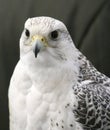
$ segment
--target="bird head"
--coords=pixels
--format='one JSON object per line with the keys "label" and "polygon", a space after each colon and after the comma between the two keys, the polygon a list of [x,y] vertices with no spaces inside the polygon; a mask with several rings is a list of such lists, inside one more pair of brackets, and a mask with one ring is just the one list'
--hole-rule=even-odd
{"label": "bird head", "polygon": [[25,23],[23,32],[20,39],[20,58],[25,57],[29,57],[34,58],[35,61],[43,59],[44,62],[46,60],[49,61],[49,58],[62,61],[67,60],[71,55],[72,50],[75,48],[71,38],[65,25],[60,21],[50,17],[35,17],[33,18],[29,18]]}

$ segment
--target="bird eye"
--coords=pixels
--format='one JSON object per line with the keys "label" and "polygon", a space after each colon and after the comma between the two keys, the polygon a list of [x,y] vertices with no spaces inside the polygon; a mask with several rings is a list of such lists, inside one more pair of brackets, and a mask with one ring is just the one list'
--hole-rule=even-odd
{"label": "bird eye", "polygon": [[28,38],[30,35],[30,33],[28,29],[25,29],[25,34]]}
{"label": "bird eye", "polygon": [[52,31],[51,34],[51,39],[56,40],[58,37],[58,31],[56,30],[54,31]]}

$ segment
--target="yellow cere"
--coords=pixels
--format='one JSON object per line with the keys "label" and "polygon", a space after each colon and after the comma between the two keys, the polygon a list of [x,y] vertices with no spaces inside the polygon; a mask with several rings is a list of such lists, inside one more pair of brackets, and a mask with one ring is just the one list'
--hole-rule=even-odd
{"label": "yellow cere", "polygon": [[46,38],[40,35],[35,35],[33,36],[32,37],[32,42],[36,40],[42,41],[41,42],[45,45],[43,46],[48,47],[49,46],[47,41]]}

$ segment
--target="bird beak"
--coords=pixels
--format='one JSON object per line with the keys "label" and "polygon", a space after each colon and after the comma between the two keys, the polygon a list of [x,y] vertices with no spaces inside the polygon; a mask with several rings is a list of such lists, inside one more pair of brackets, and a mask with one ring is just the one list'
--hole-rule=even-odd
{"label": "bird beak", "polygon": [[33,51],[35,55],[36,58],[38,54],[42,48],[47,47],[48,47],[48,43],[45,37],[38,35],[34,35],[36,36],[32,36],[32,41]]}

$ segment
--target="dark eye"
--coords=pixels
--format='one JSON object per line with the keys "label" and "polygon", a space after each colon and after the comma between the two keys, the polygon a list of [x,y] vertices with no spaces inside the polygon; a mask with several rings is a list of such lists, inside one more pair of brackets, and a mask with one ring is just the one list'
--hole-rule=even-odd
{"label": "dark eye", "polygon": [[51,38],[54,40],[58,38],[58,31],[56,30],[52,32],[51,33]]}
{"label": "dark eye", "polygon": [[28,38],[30,35],[30,33],[28,29],[25,29],[25,34]]}

